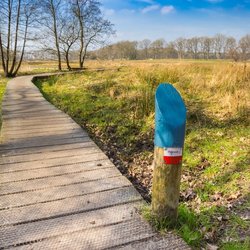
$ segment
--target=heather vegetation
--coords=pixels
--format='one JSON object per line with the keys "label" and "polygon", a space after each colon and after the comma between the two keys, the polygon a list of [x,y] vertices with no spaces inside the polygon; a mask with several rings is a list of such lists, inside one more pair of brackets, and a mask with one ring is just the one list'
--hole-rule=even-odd
{"label": "heather vegetation", "polygon": [[[178,223],[174,229],[191,245],[195,247],[208,244],[220,246],[224,249],[249,249],[249,221],[247,217],[247,210],[249,206],[249,185],[250,177],[248,169],[249,165],[249,99],[250,68],[248,63],[237,63],[222,61],[198,61],[156,60],[154,61],[121,61],[91,62],[87,63],[88,69],[84,73],[54,77],[36,83],[48,100],[71,116],[80,124],[87,129],[93,138],[122,172],[131,180],[147,201],[151,198],[154,125],[154,93],[158,84],[162,82],[172,83],[182,95],[188,110],[188,118],[186,132],[186,140],[182,176],[179,218]],[[146,218],[162,231],[169,227],[167,221],[158,221],[150,214],[150,208],[144,208],[142,212]],[[100,70],[100,64],[105,68]]]}

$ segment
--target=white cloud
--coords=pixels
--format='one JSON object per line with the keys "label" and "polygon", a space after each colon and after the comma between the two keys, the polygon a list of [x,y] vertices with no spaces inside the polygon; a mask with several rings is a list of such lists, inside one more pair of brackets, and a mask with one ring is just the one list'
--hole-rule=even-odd
{"label": "white cloud", "polygon": [[115,10],[113,9],[109,9],[103,8],[102,10],[105,16],[111,16],[115,14]]}
{"label": "white cloud", "polygon": [[142,9],[142,13],[145,13],[143,14],[156,10],[157,10],[161,7],[158,5],[151,5]]}
{"label": "white cloud", "polygon": [[173,5],[168,5],[170,6],[163,6],[161,9],[161,13],[164,14],[168,14],[175,11],[175,9]]}
{"label": "white cloud", "polygon": [[122,9],[120,12],[124,14],[132,14],[136,12],[136,10],[134,9]]}

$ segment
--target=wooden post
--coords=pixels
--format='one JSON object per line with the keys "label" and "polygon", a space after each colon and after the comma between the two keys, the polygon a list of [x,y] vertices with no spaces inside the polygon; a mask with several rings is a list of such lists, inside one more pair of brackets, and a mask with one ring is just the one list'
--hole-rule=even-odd
{"label": "wooden post", "polygon": [[181,174],[182,156],[182,151],[184,144],[186,117],[186,109],[183,101],[180,95],[172,85],[168,84],[160,84],[156,92],[155,137],[154,164],[152,196],[152,211],[159,219],[168,217],[170,222],[175,222],[177,218],[177,214],[179,201],[180,185]]}
{"label": "wooden post", "polygon": [[153,212],[157,217],[162,218],[168,217],[174,221],[177,219],[177,211],[179,200],[180,185],[181,173],[181,163],[177,165],[166,164],[164,160],[164,148],[162,148],[155,146],[154,155],[154,173],[153,177],[152,198],[152,208]]}

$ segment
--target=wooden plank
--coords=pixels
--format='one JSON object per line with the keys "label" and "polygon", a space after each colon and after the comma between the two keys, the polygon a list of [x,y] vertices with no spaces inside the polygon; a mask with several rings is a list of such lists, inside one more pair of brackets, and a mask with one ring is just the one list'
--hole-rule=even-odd
{"label": "wooden plank", "polygon": [[[17,182],[11,182],[0,184],[0,194],[5,194],[23,192],[29,190],[34,190],[48,188],[58,186],[64,186],[73,184],[81,182],[82,183],[84,182],[84,178],[86,178],[86,173],[83,171],[93,171],[97,169],[105,169],[114,166],[110,161],[106,159],[96,160],[90,159],[89,161],[83,162],[80,161],[79,163],[75,162],[57,167],[54,168],[61,168],[62,171],[68,171],[68,172],[72,171],[71,174],[55,176],[48,178],[44,178],[29,180],[24,180]],[[16,172],[16,174],[21,173],[27,171],[19,171],[21,172]],[[95,176],[95,179],[99,179],[101,177]],[[50,166],[44,168],[52,168]],[[39,171],[43,171],[42,167]],[[87,181],[91,181],[91,179],[87,179]],[[27,170],[32,172],[34,170]],[[107,176],[108,172],[104,175]],[[0,177],[1,179],[1,174]]]}
{"label": "wooden plank", "polygon": [[6,156],[2,156],[0,165],[6,164],[19,163],[33,161],[39,161],[47,159],[51,159],[56,158],[70,156],[74,155],[76,156],[80,154],[84,156],[86,154],[92,154],[94,153],[99,154],[97,153],[104,154],[98,148],[93,145],[93,146],[88,147],[84,148],[69,150],[65,150],[59,151],[56,153],[53,152],[37,153],[25,155],[18,155]]}
{"label": "wooden plank", "polygon": [[183,250],[183,241],[177,244],[175,236],[171,235],[167,241],[160,237],[156,239],[157,233],[151,228],[147,222],[143,221],[138,213],[138,207],[144,204],[141,196],[132,185],[118,170],[107,157],[88,136],[69,116],[58,110],[45,100],[31,81],[34,76],[26,76],[12,79],[8,84],[3,104],[3,128],[1,132],[3,142],[0,149],[0,244],[1,248],[40,249],[100,249],[128,247],[136,246],[136,249],[143,249],[155,239],[155,245],[168,250],[170,245],[181,246]]}
{"label": "wooden plank", "polygon": [[72,214],[81,213],[113,206],[116,205],[130,203],[130,202],[142,200],[141,196],[138,193],[134,188],[135,187],[129,186],[131,187],[125,187],[108,191],[97,193],[81,196],[73,197],[55,201],[44,203],[40,203],[28,206],[16,208],[5,210],[0,210],[0,225],[3,226],[13,224],[24,224],[42,220],[46,220],[54,218],[66,216]]}
{"label": "wooden plank", "polygon": [[84,156],[78,155],[72,155],[64,157],[57,157],[50,159],[44,159],[41,161],[34,162],[34,161],[19,163],[5,164],[0,166],[0,173],[3,173],[17,171],[22,171],[36,169],[47,168],[61,166],[70,165],[80,163],[90,162],[93,161],[93,163],[97,162],[101,160],[103,161],[109,159],[103,154],[97,154],[99,155],[93,154],[85,154]]}
{"label": "wooden plank", "polygon": [[[70,185],[58,186],[60,187],[47,186],[42,189],[37,189],[33,190],[20,193],[5,195],[5,196],[0,205],[0,210],[6,209],[10,209],[16,207],[26,206],[38,203],[42,203],[52,201],[73,197],[80,196],[93,193],[106,191],[123,187],[131,186],[131,183],[119,174],[112,172],[112,168],[108,169],[103,169],[104,176],[95,176],[94,174],[90,175],[93,180],[88,179],[88,181],[80,180],[75,184],[70,183]],[[96,174],[96,170],[91,173],[95,172]]]}
{"label": "wooden plank", "polygon": [[133,202],[130,203],[119,205],[102,209],[80,213],[48,220],[43,220],[31,223],[23,224],[20,225],[0,227],[0,245],[7,248],[7,247],[19,244],[24,244],[28,242],[37,241],[44,239],[48,239],[56,236],[60,236],[65,234],[69,234],[77,231],[81,231],[93,228],[98,227],[104,226],[108,224],[113,224],[125,221],[132,219],[137,216],[137,210],[136,208],[140,206],[142,202]]}

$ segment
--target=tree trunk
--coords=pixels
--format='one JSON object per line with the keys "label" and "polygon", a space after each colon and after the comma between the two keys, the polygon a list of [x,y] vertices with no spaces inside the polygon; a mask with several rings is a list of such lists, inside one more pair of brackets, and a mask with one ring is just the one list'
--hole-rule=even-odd
{"label": "tree trunk", "polygon": [[61,61],[61,57],[59,43],[58,35],[57,30],[56,16],[54,2],[53,4],[53,0],[51,0],[51,10],[53,18],[53,30],[55,39],[55,43],[57,52],[58,62],[58,70],[60,71],[62,70]]}
{"label": "tree trunk", "polygon": [[14,49],[13,56],[12,64],[11,68],[9,72],[9,74],[12,74],[15,67],[16,62],[17,48],[18,36],[19,26],[20,12],[21,4],[21,0],[19,0],[18,3],[18,10],[16,18],[16,22],[15,37]]}
{"label": "tree trunk", "polygon": [[1,30],[0,32],[0,48],[1,56],[2,66],[5,73],[5,61],[3,47],[2,39]]}
{"label": "tree trunk", "polygon": [[68,48],[65,55],[66,61],[67,66],[68,70],[71,70],[71,67],[69,61],[69,49],[71,48]]}
{"label": "tree trunk", "polygon": [[79,59],[79,66],[82,70],[83,66],[83,63],[82,56],[84,45],[83,36],[83,32],[81,27],[80,38],[80,44]]}
{"label": "tree trunk", "polygon": [[79,58],[79,66],[82,70],[84,61],[83,57],[84,43],[84,26],[82,18],[81,8],[80,7],[79,0],[77,0],[77,17],[79,22],[80,28],[80,41]]}
{"label": "tree trunk", "polygon": [[12,9],[12,1],[10,0],[8,0],[8,25],[7,40],[6,57],[5,72],[5,76],[7,77],[9,73],[8,74],[9,70],[9,66],[10,54],[10,45],[11,29],[11,25]]}
{"label": "tree trunk", "polygon": [[29,22],[29,18],[27,17],[25,25],[25,31],[23,45],[21,54],[18,65],[17,66],[15,70],[12,74],[12,76],[16,76],[17,73],[22,63],[25,49],[27,38],[28,26]]}

